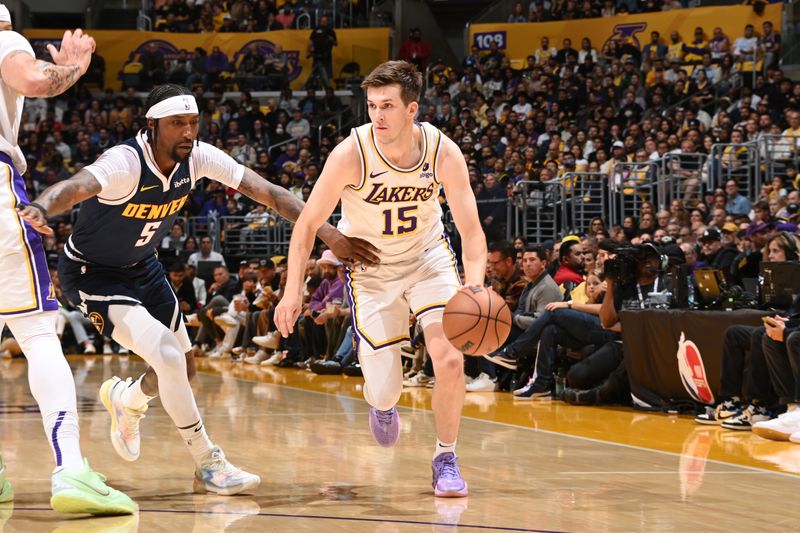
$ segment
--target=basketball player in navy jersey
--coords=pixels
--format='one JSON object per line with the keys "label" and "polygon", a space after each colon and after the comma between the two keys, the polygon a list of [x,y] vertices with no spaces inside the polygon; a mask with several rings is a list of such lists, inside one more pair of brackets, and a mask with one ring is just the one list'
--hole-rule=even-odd
{"label": "basketball player in navy jersey", "polygon": [[461,286],[454,255],[444,233],[437,193],[442,185],[462,241],[466,285],[480,288],[484,281],[487,249],[463,156],[457,145],[430,124],[415,122],[423,77],[410,62],[391,61],[378,66],[364,81],[371,123],[352,130],[352,134],[333,150],[293,231],[288,257],[288,276],[284,296],[276,309],[275,322],[284,337],[291,332],[300,313],[305,265],[313,245],[314,235],[342,199],[342,217],[339,227],[345,235],[363,238],[380,248],[380,265],[361,265],[349,271],[348,288],[351,298],[354,329],[358,340],[359,359],[365,380],[364,397],[371,406],[369,424],[375,438],[382,446],[392,446],[398,441],[400,426],[396,405],[400,396],[403,378],[399,343],[408,338],[408,313],[410,308],[421,322],[436,376],[432,402],[437,440],[432,466],[435,496],[456,497],[466,496],[469,490],[459,471],[455,450],[465,391],[462,354],[446,339],[441,325],[444,306]]}
{"label": "basketball player in navy jersey", "polygon": [[[59,95],[71,87],[87,71],[95,45],[94,40],[80,30],[66,32],[58,50],[52,44],[48,46],[53,62],[37,60],[29,42],[13,29],[9,10],[0,3],[0,207],[0,269],[4,284],[0,297],[0,331],[7,325],[20,345],[27,360],[30,389],[39,407],[45,431],[55,459],[50,505],[57,511],[66,513],[129,514],[136,510],[136,504],[124,494],[105,485],[105,477],[91,470],[81,454],[75,385],[70,368],[64,357],[56,331],[57,303],[40,235],[21,219],[16,209],[29,201],[22,176],[26,169],[26,161],[17,139],[25,97],[49,97]],[[13,500],[14,494],[0,457],[0,505],[6,506]],[[0,511],[0,532],[3,528],[3,511]]]}
{"label": "basketball player in navy jersey", "polygon": [[[35,227],[46,231],[46,214],[62,212],[77,203],[83,202],[73,231],[59,260],[59,275],[65,296],[84,312],[99,331],[143,358],[151,366],[137,381],[114,379],[104,382],[99,395],[111,415],[111,439],[117,453],[125,460],[135,461],[140,455],[139,423],[150,401],[159,393],[163,405],[187,445],[196,464],[194,489],[229,495],[250,491],[259,485],[260,477],[232,466],[206,433],[189,382],[195,371],[191,344],[174,294],[154,251],[171,227],[197,180],[205,177],[216,180],[264,204],[291,220],[296,220],[304,204],[287,190],[273,185],[220,150],[198,140],[199,113],[193,94],[184,87],[169,84],[155,87],[146,101],[147,126],[136,137],[112,148],[68,180],[51,186],[20,213]],[[320,228],[319,237],[339,255],[370,263],[377,260],[376,250],[364,241],[345,237],[329,225]]]}

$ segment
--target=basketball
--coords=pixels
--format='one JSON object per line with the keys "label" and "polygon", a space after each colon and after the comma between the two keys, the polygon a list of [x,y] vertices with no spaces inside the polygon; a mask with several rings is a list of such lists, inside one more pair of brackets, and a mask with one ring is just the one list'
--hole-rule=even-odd
{"label": "basketball", "polygon": [[477,288],[470,287],[456,293],[449,301],[444,310],[443,323],[443,330],[449,341],[460,351],[467,355],[481,355],[490,353],[498,349],[505,341],[510,331],[512,320],[511,313],[503,298],[496,293],[483,287]]}

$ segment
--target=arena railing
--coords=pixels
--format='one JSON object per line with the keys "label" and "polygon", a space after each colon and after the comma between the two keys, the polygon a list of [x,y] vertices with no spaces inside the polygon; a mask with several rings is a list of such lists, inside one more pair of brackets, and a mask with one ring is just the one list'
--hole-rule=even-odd
{"label": "arena railing", "polygon": [[609,180],[610,200],[609,204],[611,220],[615,223],[620,223],[627,216],[639,217],[642,204],[648,201],[658,203],[657,194],[660,188],[655,186],[659,180],[659,161],[649,160],[636,162],[618,162],[613,165]]}
{"label": "arena railing", "polygon": [[608,219],[610,199],[607,174],[598,172],[575,172],[567,173],[558,180],[562,185],[564,193],[564,206],[565,214],[563,231],[568,234],[582,231],[588,227],[591,220],[596,217],[600,217],[604,220]]}
{"label": "arena railing", "polygon": [[667,209],[674,199],[681,199],[685,205],[695,205],[698,201],[702,201],[702,183],[708,183],[708,154],[700,153],[667,153],[659,160],[661,163],[659,181],[657,188],[658,205],[660,209]]}
{"label": "arena railing", "polygon": [[797,169],[800,165],[800,136],[792,135],[763,135],[758,138],[759,146],[759,157],[761,161],[760,167],[762,172],[762,183],[770,182],[775,175],[784,175],[787,167],[792,166]]}
{"label": "arena railing", "polygon": [[708,188],[712,190],[725,187],[725,183],[730,180],[735,180],[741,193],[750,198],[754,198],[760,191],[762,179],[760,169],[759,147],[757,141],[738,144],[728,143],[721,143],[712,145],[709,158]]}
{"label": "arena railing", "polygon": [[292,224],[268,212],[258,216],[228,216],[220,217],[218,222],[219,236],[219,251],[225,256],[250,256],[259,257],[286,254],[291,235]]}
{"label": "arena railing", "polygon": [[546,182],[522,180],[515,185],[509,221],[508,234],[521,235],[527,242],[540,243],[546,240],[557,240],[561,235],[567,218],[565,203],[566,193],[564,184],[562,180],[554,180]]}

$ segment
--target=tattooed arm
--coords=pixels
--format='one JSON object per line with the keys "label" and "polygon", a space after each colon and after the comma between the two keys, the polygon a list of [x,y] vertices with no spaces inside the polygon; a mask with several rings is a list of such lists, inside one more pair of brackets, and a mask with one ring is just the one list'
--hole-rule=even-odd
{"label": "tattooed arm", "polygon": [[[243,194],[265,205],[293,223],[297,221],[305,204],[289,191],[266,180],[250,169],[245,167],[244,174],[238,189]],[[329,223],[323,222],[316,234],[341,260],[360,262],[371,264],[378,262],[377,249],[362,239],[347,238]]]}
{"label": "tattooed arm", "polygon": [[60,51],[51,44],[47,46],[54,63],[36,59],[28,50],[15,50],[7,55],[0,66],[0,73],[4,82],[20,94],[29,97],[51,97],[62,93],[68,89],[85,73],[88,68],[95,45],[94,40],[77,29],[74,33],[67,31],[62,39]]}
{"label": "tattooed arm", "polygon": [[81,170],[71,178],[57,183],[45,189],[35,201],[19,210],[19,214],[30,223],[33,228],[41,233],[52,234],[52,230],[47,225],[47,216],[58,214],[87,199],[99,194],[102,188],[100,182],[88,170]]}

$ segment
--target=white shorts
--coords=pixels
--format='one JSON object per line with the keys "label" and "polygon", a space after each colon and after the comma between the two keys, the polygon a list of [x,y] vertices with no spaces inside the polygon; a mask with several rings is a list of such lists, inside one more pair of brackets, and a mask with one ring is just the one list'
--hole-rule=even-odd
{"label": "white shorts", "polygon": [[348,272],[347,288],[352,304],[351,308],[354,329],[359,341],[366,343],[375,350],[392,346],[409,338],[409,310],[413,312],[424,328],[429,324],[441,322],[444,307],[461,286],[455,255],[445,235],[430,248],[422,252],[418,258],[398,263],[382,264],[372,267],[360,267],[355,271]]}
{"label": "white shorts", "polygon": [[0,154],[0,272],[5,283],[0,295],[0,317],[18,317],[40,312],[57,310],[58,304],[50,278],[41,236],[17,214],[16,207],[29,203],[23,179],[15,169],[2,158],[8,159],[5,154]]}

